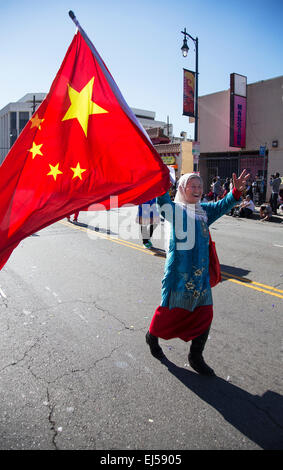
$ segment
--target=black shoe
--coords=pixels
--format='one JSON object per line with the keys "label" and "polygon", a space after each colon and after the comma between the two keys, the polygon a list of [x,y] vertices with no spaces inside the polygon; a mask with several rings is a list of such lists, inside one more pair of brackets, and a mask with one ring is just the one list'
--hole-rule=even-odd
{"label": "black shoe", "polygon": [[165,356],[161,348],[158,343],[158,337],[155,336],[150,334],[149,331],[146,334],[145,339],[146,337],[146,343],[149,345],[151,353],[154,357],[160,360],[164,358]]}
{"label": "black shoe", "polygon": [[210,376],[214,376],[216,375],[213,369],[208,366],[205,362],[202,355],[193,355],[189,352],[188,358],[190,366],[197,372],[202,375]]}

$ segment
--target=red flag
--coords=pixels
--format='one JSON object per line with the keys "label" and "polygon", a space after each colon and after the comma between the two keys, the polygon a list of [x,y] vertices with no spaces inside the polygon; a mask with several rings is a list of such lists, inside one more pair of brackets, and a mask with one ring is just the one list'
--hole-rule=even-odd
{"label": "red flag", "polygon": [[108,209],[111,195],[118,196],[118,206],[129,203],[139,204],[166,192],[169,186],[169,171],[152,145],[147,135],[126,103],[106,66],[81,28],[75,35],[62,64],[47,96],[26,126],[10,151],[0,168],[0,214],[0,269],[3,267],[13,250],[22,239],[75,211],[97,203],[102,204]]}

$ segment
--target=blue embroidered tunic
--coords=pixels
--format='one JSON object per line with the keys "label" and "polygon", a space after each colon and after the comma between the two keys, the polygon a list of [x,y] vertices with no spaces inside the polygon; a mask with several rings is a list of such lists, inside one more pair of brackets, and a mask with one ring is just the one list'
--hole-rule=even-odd
{"label": "blue embroidered tunic", "polygon": [[[209,279],[209,226],[220,217],[230,211],[233,206],[239,201],[235,197],[237,197],[237,191],[229,192],[222,200],[215,202],[201,203],[201,206],[204,210],[207,216],[207,223],[203,217],[196,215],[191,219],[184,205],[173,203],[168,193],[156,199],[160,212],[164,216],[169,227],[169,243],[162,284],[162,295],[161,306],[171,308],[178,307],[192,311],[197,307],[207,305],[212,305],[212,294]],[[183,224],[183,230],[180,230],[180,223]]]}

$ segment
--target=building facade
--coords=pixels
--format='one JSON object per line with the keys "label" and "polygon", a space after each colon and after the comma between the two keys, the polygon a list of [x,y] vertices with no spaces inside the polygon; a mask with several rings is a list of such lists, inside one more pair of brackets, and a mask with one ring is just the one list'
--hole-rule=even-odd
{"label": "building facade", "polygon": [[173,136],[173,128],[172,123],[171,125],[167,119],[167,122],[162,121],[158,121],[155,119],[156,115],[156,113],[152,111],[137,109],[139,108],[131,108],[132,111],[138,119],[141,124],[146,130],[155,129],[160,129],[162,130],[164,135],[165,135],[171,140]]}
{"label": "building facade", "polygon": [[[27,123],[46,96],[46,93],[28,93],[18,101],[10,103],[0,110],[0,164],[2,163],[6,155]],[[143,110],[135,108],[131,108],[131,109],[142,125],[147,130],[150,135],[151,132],[153,143],[156,136],[157,138],[157,142],[170,142],[173,135],[173,126],[168,122],[158,121],[155,119],[156,113],[152,111]]]}
{"label": "building facade", "polygon": [[[176,177],[180,176],[182,172],[193,171],[191,164],[191,154],[190,154],[192,143],[186,140],[186,132],[183,137],[174,141],[173,134],[173,126],[168,121],[156,121],[156,112],[135,108],[130,108],[148,134],[152,142],[165,164],[175,169]],[[46,96],[46,93],[29,93],[16,102],[10,103],[0,110],[0,165],[10,149],[25,126]]]}
{"label": "building facade", "polygon": [[223,91],[199,97],[199,130],[200,152],[199,168],[205,184],[205,190],[209,189],[213,177],[218,176],[222,179],[231,176],[234,171],[238,175],[244,167],[249,171],[253,180],[258,181],[264,178],[266,187],[266,200],[270,195],[269,177],[278,171],[283,177],[283,76],[254,83],[247,85],[246,137],[246,143],[245,148],[237,148],[229,146],[230,126],[230,89]]}
{"label": "building facade", "polygon": [[25,126],[47,94],[44,93],[29,93],[16,102],[10,103],[0,110],[0,165],[10,149]]}

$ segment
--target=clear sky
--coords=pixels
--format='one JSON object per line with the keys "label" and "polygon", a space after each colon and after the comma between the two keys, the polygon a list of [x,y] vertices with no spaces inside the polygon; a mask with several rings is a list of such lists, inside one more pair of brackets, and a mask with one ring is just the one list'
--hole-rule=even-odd
{"label": "clear sky", "polygon": [[173,127],[174,135],[178,137],[181,131],[188,131],[188,137],[193,137],[193,125],[188,123],[188,118],[182,115],[183,68],[194,70],[195,64],[194,42],[189,42],[190,50],[187,58],[182,58],[181,49],[183,38],[181,32],[185,27],[192,36],[199,38],[199,96],[230,88],[230,73],[234,72],[247,76],[248,84],[258,81],[283,75],[283,0],[98,0],[49,0],[43,3],[36,0],[0,0],[0,16],[1,20],[0,37],[0,109],[10,102],[16,101],[29,92],[48,92],[75,32],[75,26],[68,15],[68,10],[73,10],[79,22],[92,41],[108,67],[129,106],[155,111],[157,120],[166,121],[168,115]]}

